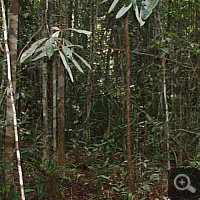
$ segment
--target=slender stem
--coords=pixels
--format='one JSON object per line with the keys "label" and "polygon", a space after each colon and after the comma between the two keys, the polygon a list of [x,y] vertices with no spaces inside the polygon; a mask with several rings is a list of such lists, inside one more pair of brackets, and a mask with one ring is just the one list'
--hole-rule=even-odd
{"label": "slender stem", "polygon": [[163,54],[162,67],[163,65],[163,81],[164,93],[165,109],[166,115],[165,113],[166,119],[166,125],[165,123],[166,128],[167,142],[167,150],[168,154],[167,152],[168,162],[167,161],[168,165],[168,170],[170,167],[170,159],[169,161],[170,155],[169,151],[170,147],[169,142],[170,137],[169,132],[169,113],[168,109],[167,94],[167,88],[166,84],[167,86],[166,79],[166,68],[165,64],[166,64],[165,54]]}
{"label": "slender stem", "polygon": [[130,186],[130,190],[132,193],[134,188],[133,177],[132,167],[131,150],[131,121],[130,104],[130,48],[129,37],[128,20],[129,22],[128,12],[126,15],[125,22],[125,26],[126,44],[126,73],[127,91],[126,95],[127,99],[126,101],[127,117],[127,148],[128,166]]}

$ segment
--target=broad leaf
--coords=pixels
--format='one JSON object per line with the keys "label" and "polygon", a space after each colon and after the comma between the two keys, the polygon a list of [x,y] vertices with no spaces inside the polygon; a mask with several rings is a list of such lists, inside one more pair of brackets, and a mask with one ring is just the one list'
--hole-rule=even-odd
{"label": "broad leaf", "polygon": [[77,31],[75,32],[82,33],[87,35],[91,35],[93,33],[91,31],[81,30],[80,29],[68,28],[68,30]]}
{"label": "broad leaf", "polygon": [[51,37],[55,37],[58,38],[59,36],[60,31],[55,31],[57,32],[53,33]]}
{"label": "broad leaf", "polygon": [[129,193],[128,196],[128,200],[132,200],[132,198],[133,194],[131,193]]}
{"label": "broad leaf", "polygon": [[108,1],[109,0],[104,0],[100,3],[104,3]]}
{"label": "broad leaf", "polygon": [[135,14],[137,19],[140,24],[140,26],[143,26],[145,23],[142,19],[140,15],[139,14],[138,6],[136,4]]}
{"label": "broad leaf", "polygon": [[50,29],[58,31],[61,30],[57,27],[53,27]]}
{"label": "broad leaf", "polygon": [[147,11],[143,5],[141,8],[141,17],[144,21],[145,20],[151,15],[152,11]]}
{"label": "broad leaf", "polygon": [[81,56],[74,52],[74,54],[87,66],[90,70],[91,68],[91,67],[89,63],[83,58]]}
{"label": "broad leaf", "polygon": [[46,53],[46,51],[43,51],[33,59],[31,60],[34,61],[35,61],[43,57],[47,56]]}
{"label": "broad leaf", "polygon": [[119,1],[120,0],[114,0],[112,4],[109,9],[108,14],[114,9],[116,5]]}
{"label": "broad leaf", "polygon": [[68,40],[64,39],[65,43],[67,46],[68,47],[73,47],[71,48],[76,47],[78,47],[82,49],[83,49],[83,46],[79,45],[74,45],[70,42]]}
{"label": "broad leaf", "polygon": [[154,0],[146,6],[146,10],[148,11],[152,11],[157,5],[159,1],[160,0]]}
{"label": "broad leaf", "polygon": [[147,117],[148,121],[152,122],[153,120],[147,113],[146,115],[146,119]]}
{"label": "broad leaf", "polygon": [[132,4],[132,3],[127,7],[123,6],[118,12],[116,16],[116,20],[117,19],[121,17],[131,8]]}
{"label": "broad leaf", "polygon": [[24,192],[27,193],[31,192],[35,192],[35,190],[31,189],[25,189]]}
{"label": "broad leaf", "polygon": [[146,191],[150,192],[151,190],[150,186],[147,184],[141,187]]}
{"label": "broad leaf", "polygon": [[137,0],[131,0],[132,3],[135,10],[137,4],[136,1]]}
{"label": "broad leaf", "polygon": [[162,51],[168,54],[169,54],[169,49],[164,47],[160,49],[162,50]]}
{"label": "broad leaf", "polygon": [[70,49],[67,47],[63,45],[61,45],[62,47],[63,52],[65,55],[67,57],[71,59],[72,57],[72,53],[71,49]]}
{"label": "broad leaf", "polygon": [[69,45],[66,47],[73,47],[71,48],[76,47],[78,47],[82,49],[83,49],[83,46],[79,45]]}
{"label": "broad leaf", "polygon": [[84,73],[82,69],[75,59],[74,60],[73,56],[71,60],[80,72]]}
{"label": "broad leaf", "polygon": [[35,52],[33,53],[35,54],[39,52],[44,50],[45,49],[45,45],[47,44],[43,44],[41,47],[37,48]]}
{"label": "broad leaf", "polygon": [[35,51],[40,45],[41,44],[46,40],[47,40],[47,38],[43,38],[39,40],[32,44],[30,48],[23,53],[20,59],[20,63],[22,63],[28,58],[31,56],[32,56],[32,55]]}
{"label": "broad leaf", "polygon": [[73,78],[71,70],[67,63],[66,59],[62,52],[60,50],[59,53],[64,65],[68,72],[72,82],[73,82]]}
{"label": "broad leaf", "polygon": [[48,57],[50,59],[54,52],[54,46],[53,45],[55,41],[53,37],[52,37],[48,40],[47,41],[45,47],[46,45],[46,54]]}

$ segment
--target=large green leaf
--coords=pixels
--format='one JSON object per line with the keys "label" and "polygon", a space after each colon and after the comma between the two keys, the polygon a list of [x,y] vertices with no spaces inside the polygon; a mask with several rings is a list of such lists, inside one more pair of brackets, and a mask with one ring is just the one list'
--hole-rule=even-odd
{"label": "large green leaf", "polygon": [[83,58],[81,56],[74,52],[74,54],[87,66],[90,70],[91,68],[91,67],[89,63]]}
{"label": "large green leaf", "polygon": [[141,18],[144,20],[145,20],[151,15],[152,11],[147,11],[143,5],[141,8],[141,12],[140,10],[141,14]]}
{"label": "large green leaf", "polygon": [[162,47],[161,50],[166,53],[169,54],[170,53],[168,48]]}
{"label": "large green leaf", "polygon": [[82,30],[73,28],[69,28],[66,30],[70,30],[75,31],[79,33],[82,33],[87,35],[91,35],[93,33],[90,31]]}
{"label": "large green leaf", "polygon": [[75,47],[79,47],[79,48],[83,49],[83,46],[79,45],[69,45],[66,47],[71,47],[71,48]]}
{"label": "large green leaf", "polygon": [[147,117],[148,121],[152,122],[153,120],[147,113],[146,115],[146,119]]}
{"label": "large green leaf", "polygon": [[118,12],[116,16],[116,20],[117,19],[121,17],[131,8],[132,4],[132,3],[127,7],[123,6]]}
{"label": "large green leaf", "polygon": [[41,58],[46,56],[46,51],[42,51],[41,53],[31,60],[34,61],[35,61]]}
{"label": "large green leaf", "polygon": [[59,31],[60,29],[57,27],[53,27],[50,29]]}
{"label": "large green leaf", "polygon": [[41,47],[37,48],[35,52],[33,53],[35,54],[41,51],[45,50],[45,45],[44,43]]}
{"label": "large green leaf", "polygon": [[70,58],[71,60],[72,56],[72,52],[71,49],[66,46],[62,45],[60,46],[62,46],[62,50],[66,57]]}
{"label": "large green leaf", "polygon": [[54,52],[54,46],[53,45],[55,41],[53,37],[51,37],[48,41],[47,39],[46,46],[46,54],[48,57],[50,59]]}
{"label": "large green leaf", "polygon": [[135,10],[137,4],[136,1],[137,0],[131,0],[132,3]]}
{"label": "large green leaf", "polygon": [[119,1],[120,0],[114,0],[109,9],[108,14],[114,9],[116,5]]}
{"label": "large green leaf", "polygon": [[72,57],[71,60],[80,72],[84,73],[82,69],[75,59]]}
{"label": "large green leaf", "polygon": [[55,31],[57,32],[53,33],[51,37],[59,37],[59,35],[60,31]]}
{"label": "large green leaf", "polygon": [[137,19],[140,24],[140,26],[142,26],[146,23],[142,20],[141,15],[141,13],[139,16],[139,12],[138,7],[136,4],[135,14]]}
{"label": "large green leaf", "polygon": [[30,48],[23,53],[20,59],[20,63],[22,63],[31,56],[33,55],[33,54],[40,45],[41,44],[46,40],[47,40],[47,38],[43,38],[39,40],[32,44]]}
{"label": "large green leaf", "polygon": [[68,72],[71,80],[73,82],[74,81],[73,78],[71,70],[67,63],[66,59],[62,52],[60,50],[59,53],[64,65]]}
{"label": "large green leaf", "polygon": [[148,11],[152,11],[157,5],[159,1],[160,0],[154,0],[146,6],[146,10]]}

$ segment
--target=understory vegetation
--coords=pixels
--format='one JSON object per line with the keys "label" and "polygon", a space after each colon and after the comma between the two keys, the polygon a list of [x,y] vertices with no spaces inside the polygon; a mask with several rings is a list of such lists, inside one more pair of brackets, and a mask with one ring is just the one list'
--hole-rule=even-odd
{"label": "understory vegetation", "polygon": [[[132,1],[75,0],[71,1],[57,0],[20,0],[18,7],[18,25],[17,48],[15,90],[15,101],[20,152],[26,200],[68,199],[79,200],[90,199],[155,200],[168,199],[168,168],[200,167],[200,122],[200,96],[199,76],[200,68],[200,22],[199,18],[200,4],[197,0],[160,0],[153,9],[145,20],[145,24],[139,19],[134,5],[127,13],[116,20],[116,16],[123,5],[127,6]],[[6,58],[6,53],[1,50],[0,74],[0,199],[17,200],[21,198],[16,151],[13,146],[13,166],[5,160],[9,149],[7,145],[8,126],[13,129],[13,123],[8,120],[8,102],[6,96],[8,81]],[[131,145],[131,159],[133,188],[130,189],[130,173],[128,164],[127,121],[127,61],[127,43],[125,31],[125,20],[128,15],[130,55],[130,109]],[[7,22],[9,23],[11,1],[5,0]],[[7,182],[5,176],[7,170],[12,172],[13,181]],[[157,1],[136,1],[139,9],[144,8],[145,3]],[[113,2],[117,2],[116,6],[108,13]],[[2,30],[0,40],[3,47],[4,43]],[[33,45],[44,38],[44,43]],[[3,18],[0,22],[3,31]],[[64,153],[62,158],[62,144]]]}

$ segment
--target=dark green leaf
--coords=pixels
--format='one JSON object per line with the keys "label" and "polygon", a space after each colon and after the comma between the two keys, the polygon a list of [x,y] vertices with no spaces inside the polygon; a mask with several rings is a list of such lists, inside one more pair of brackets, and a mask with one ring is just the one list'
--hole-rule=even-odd
{"label": "dark green leaf", "polygon": [[152,11],[157,5],[159,1],[160,0],[153,0],[151,3],[146,6],[146,10],[148,11]]}
{"label": "dark green leaf", "polygon": [[37,197],[40,197],[43,193],[43,183],[37,183],[36,186],[36,193]]}
{"label": "dark green leaf", "polygon": [[144,6],[142,6],[141,11],[141,17],[144,21],[145,20],[151,15],[152,11],[147,11]]}
{"label": "dark green leaf", "polygon": [[48,40],[47,41],[45,47],[46,45],[46,54],[48,57],[50,59],[54,52],[54,48],[53,44],[54,42],[54,38],[52,37]]}
{"label": "dark green leaf", "polygon": [[129,193],[128,196],[128,200],[132,200],[132,198],[133,194],[131,193]]}
{"label": "dark green leaf", "polygon": [[149,121],[153,121],[151,117],[148,115],[146,115],[146,117],[148,120]]}
{"label": "dark green leaf", "polygon": [[164,48],[161,48],[162,51],[168,54],[169,54],[169,49],[162,47]]}
{"label": "dark green leaf", "polygon": [[36,190],[30,189],[25,189],[24,193],[25,191],[25,193],[34,192]]}
{"label": "dark green leaf", "polygon": [[137,0],[131,0],[134,10],[135,9],[137,4],[136,1]]}

